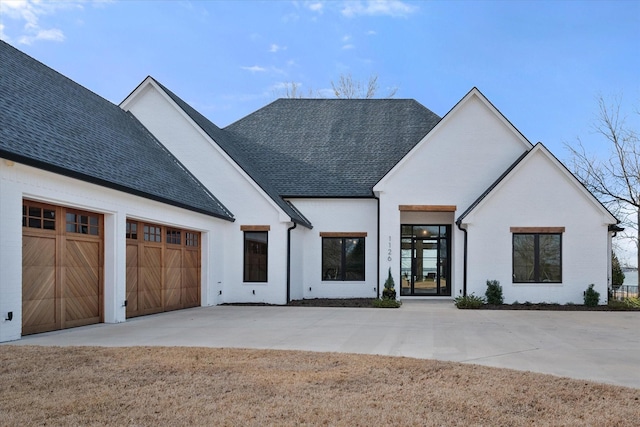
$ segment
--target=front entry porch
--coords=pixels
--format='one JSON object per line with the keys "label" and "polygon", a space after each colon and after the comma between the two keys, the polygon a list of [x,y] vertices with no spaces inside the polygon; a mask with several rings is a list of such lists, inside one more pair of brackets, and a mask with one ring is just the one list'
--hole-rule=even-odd
{"label": "front entry porch", "polygon": [[400,296],[451,296],[451,246],[450,242],[451,234],[451,225],[401,225],[401,232],[400,267],[401,279]]}

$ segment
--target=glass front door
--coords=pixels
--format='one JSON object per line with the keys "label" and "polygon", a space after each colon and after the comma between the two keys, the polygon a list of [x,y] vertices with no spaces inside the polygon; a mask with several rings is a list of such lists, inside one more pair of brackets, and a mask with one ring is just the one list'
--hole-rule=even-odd
{"label": "glass front door", "polygon": [[403,225],[401,241],[401,295],[410,296],[451,296],[450,277],[450,255],[449,246],[450,225]]}

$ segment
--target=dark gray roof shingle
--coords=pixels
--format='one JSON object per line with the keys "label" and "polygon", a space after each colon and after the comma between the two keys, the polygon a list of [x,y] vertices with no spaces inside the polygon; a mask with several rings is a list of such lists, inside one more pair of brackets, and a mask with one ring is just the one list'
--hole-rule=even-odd
{"label": "dark gray roof shingle", "polygon": [[0,157],[197,212],[230,220],[234,217],[163,145],[158,142],[134,116],[0,40]]}
{"label": "dark gray roof shingle", "polygon": [[256,167],[255,163],[245,150],[246,144],[240,143],[241,137],[235,137],[228,132],[221,129],[205,117],[158,81],[154,79],[154,81],[196,124],[236,162],[238,166],[248,174],[277,205],[295,222],[305,226],[305,227],[312,228],[310,221],[289,203],[282,198],[276,187],[272,185],[272,178],[269,171],[264,172]]}
{"label": "dark gray roof shingle", "polygon": [[414,100],[398,99],[374,99],[364,100],[348,99],[280,99],[225,128],[233,137],[237,147],[263,175],[268,176],[282,197],[372,197],[372,187],[423,138],[441,120],[438,116]]}

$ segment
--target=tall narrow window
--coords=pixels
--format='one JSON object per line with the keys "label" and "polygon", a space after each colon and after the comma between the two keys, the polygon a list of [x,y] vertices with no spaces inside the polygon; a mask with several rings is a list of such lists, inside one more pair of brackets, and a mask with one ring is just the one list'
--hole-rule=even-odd
{"label": "tall narrow window", "polygon": [[267,282],[268,243],[268,232],[264,231],[244,231],[244,282]]}
{"label": "tall narrow window", "polygon": [[513,233],[513,283],[562,283],[562,235],[558,233]]}
{"label": "tall narrow window", "polygon": [[322,280],[327,281],[365,281],[365,237],[322,237]]}

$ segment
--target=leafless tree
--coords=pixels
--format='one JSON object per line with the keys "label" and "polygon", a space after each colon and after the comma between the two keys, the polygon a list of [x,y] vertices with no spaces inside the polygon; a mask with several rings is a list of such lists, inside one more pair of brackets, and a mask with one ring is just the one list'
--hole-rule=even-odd
{"label": "leafless tree", "polygon": [[621,99],[618,97],[609,102],[602,95],[598,99],[598,114],[593,127],[596,133],[603,137],[602,143],[606,144],[609,151],[609,159],[600,159],[595,155],[587,153],[580,139],[573,145],[565,144],[571,154],[573,171],[586,187],[604,203],[621,221],[623,226],[628,228],[622,236],[633,240],[638,250],[638,264],[640,268],[640,235],[639,231],[640,217],[640,141],[638,133],[625,123],[625,119],[620,110]]}
{"label": "leafless tree", "polygon": [[[366,84],[361,81],[354,79],[351,74],[341,74],[337,82],[331,81],[331,85],[334,97],[340,99],[375,99],[379,92],[378,76],[374,75],[370,76]],[[306,91],[302,90],[300,83],[292,82],[285,82],[280,91],[276,93],[276,96],[290,99],[309,98],[326,98],[326,91],[313,91],[311,88]],[[393,98],[397,92],[397,86],[390,89],[384,98]]]}
{"label": "leafless tree", "polygon": [[[335,97],[341,99],[370,99],[375,98],[379,90],[378,77],[376,74],[370,76],[366,84],[358,80],[355,80],[350,73],[348,74],[341,74],[337,83],[331,80],[331,84]],[[397,93],[397,88],[392,88],[384,98],[392,98]]]}
{"label": "leafless tree", "polygon": [[276,92],[276,97],[280,97],[284,98],[293,99],[309,98],[320,97],[315,95],[313,90],[311,88],[306,91],[303,90],[300,83],[294,82],[284,82],[283,84],[280,93]]}

